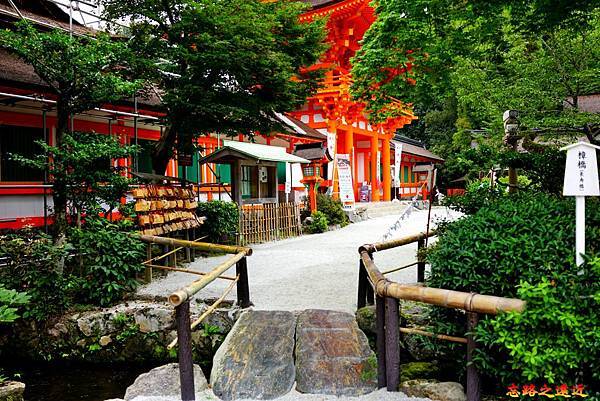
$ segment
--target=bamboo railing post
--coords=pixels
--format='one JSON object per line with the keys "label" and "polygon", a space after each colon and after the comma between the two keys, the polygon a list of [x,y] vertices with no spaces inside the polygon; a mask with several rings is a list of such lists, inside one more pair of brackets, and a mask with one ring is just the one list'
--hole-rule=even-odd
{"label": "bamboo railing post", "polygon": [[242,308],[247,308],[251,306],[249,291],[248,275],[247,266],[247,259],[248,258],[244,257],[236,263],[236,273],[239,277],[237,284],[237,289],[238,305]]}
{"label": "bamboo railing post", "polygon": [[[162,253],[165,254],[169,252],[169,248],[170,249],[168,245],[164,245],[162,248]],[[169,266],[169,258],[167,257],[165,258],[163,258],[162,264],[165,266]]]}
{"label": "bamboo railing post", "polygon": [[179,345],[178,352],[179,369],[181,389],[181,401],[195,401],[194,376],[193,368],[190,317],[190,301],[187,300],[180,305],[176,307],[177,332]]}
{"label": "bamboo railing post", "polygon": [[467,401],[479,401],[481,393],[480,378],[476,367],[473,362],[473,355],[476,349],[476,344],[473,333],[478,322],[478,314],[474,312],[467,312],[467,390]]}
{"label": "bamboo railing post", "polygon": [[[196,258],[196,252],[195,248],[191,248],[191,254],[192,262],[194,262]],[[196,229],[195,227],[191,229],[191,236],[194,241],[195,241],[197,237],[196,238],[197,232],[196,234]]]}
{"label": "bamboo railing post", "polygon": [[[366,293],[366,301],[367,305],[374,305],[374,290],[370,283],[369,283],[367,278]],[[373,254],[369,252],[369,256],[372,261],[373,259]],[[363,267],[363,269],[366,273],[366,268]],[[368,279],[368,274],[367,277]]]}
{"label": "bamboo railing post", "polygon": [[357,309],[360,309],[366,306],[366,302],[367,286],[369,286],[366,269],[363,262],[362,257],[359,262],[358,288]]}
{"label": "bamboo railing post", "polygon": [[399,303],[398,299],[390,297],[385,297],[386,310],[385,323],[385,356],[386,380],[387,390],[395,392],[399,391],[400,371],[400,359],[399,316]]}
{"label": "bamboo railing post", "polygon": [[377,358],[378,380],[378,388],[383,388],[387,386],[386,375],[386,350],[385,343],[386,345],[385,328],[385,298],[377,295],[376,300],[376,338]]}
{"label": "bamboo railing post", "polygon": [[[187,263],[193,262],[192,261],[191,251],[189,247],[185,247],[185,259]],[[184,237],[186,241],[190,241],[190,230],[188,229],[186,229],[184,235]]]}
{"label": "bamboo railing post", "polygon": [[[144,275],[145,275],[144,279],[146,283],[151,283],[152,281],[152,267],[148,266],[145,269]],[[147,255],[146,256],[146,260],[150,260],[152,257],[152,244],[147,244],[146,251]]]}
{"label": "bamboo railing post", "polygon": [[420,283],[424,283],[425,279],[425,262],[420,255],[419,251],[425,248],[425,238],[421,238],[418,240],[417,253],[418,260],[417,269],[417,282]]}

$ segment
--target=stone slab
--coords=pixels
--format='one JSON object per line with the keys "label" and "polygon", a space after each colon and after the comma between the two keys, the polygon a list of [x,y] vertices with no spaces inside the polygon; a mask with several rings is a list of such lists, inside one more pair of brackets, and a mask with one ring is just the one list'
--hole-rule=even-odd
{"label": "stone slab", "polygon": [[[166,365],[160,366],[138,376],[132,385],[127,388],[124,399],[128,401],[140,396],[155,396],[172,397],[170,396],[181,397],[181,392],[179,367],[177,363],[172,363]],[[208,384],[204,375],[199,365],[193,365],[194,375],[194,392],[199,395],[208,388]]]}
{"label": "stone slab", "polygon": [[214,394],[225,401],[244,398],[253,399],[271,399],[284,395],[292,389],[295,379],[295,373],[293,353],[294,349],[294,336],[296,324],[296,317],[291,312],[279,311],[248,311],[242,314],[215,355],[210,380]]}
{"label": "stone slab", "polygon": [[350,314],[342,312],[322,310],[306,310],[299,314],[296,332],[296,388],[299,392],[317,394],[329,394],[339,396],[359,396],[376,390],[377,371],[375,355],[369,347],[367,337],[359,328],[354,317]]}

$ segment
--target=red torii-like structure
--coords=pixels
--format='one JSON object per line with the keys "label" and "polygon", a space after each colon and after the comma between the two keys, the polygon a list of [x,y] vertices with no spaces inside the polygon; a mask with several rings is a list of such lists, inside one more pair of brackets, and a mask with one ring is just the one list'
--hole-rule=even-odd
{"label": "red torii-like structure", "polygon": [[[352,167],[355,198],[357,200],[359,184],[366,180],[371,183],[373,201],[391,201],[391,173],[390,140],[394,137],[396,130],[416,119],[409,106],[399,101],[392,102],[390,107],[396,108],[396,116],[378,124],[371,124],[365,109],[365,104],[352,100],[349,89],[352,82],[351,72],[351,59],[360,47],[360,42],[367,30],[375,19],[374,11],[367,0],[311,0],[312,9],[301,16],[300,21],[310,21],[317,17],[327,17],[328,40],[330,47],[322,58],[321,62],[310,68],[322,68],[327,70],[322,86],[314,96],[308,98],[304,107],[291,113],[299,120],[320,131],[335,135],[335,153],[349,154]],[[334,186],[334,194],[338,191],[337,182],[329,180],[323,184]],[[381,177],[377,177],[378,167],[378,151],[381,156]]]}

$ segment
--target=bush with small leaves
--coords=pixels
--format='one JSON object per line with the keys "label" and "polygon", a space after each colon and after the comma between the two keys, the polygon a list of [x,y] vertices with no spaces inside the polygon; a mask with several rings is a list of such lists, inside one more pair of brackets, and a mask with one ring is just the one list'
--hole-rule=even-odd
{"label": "bush with small leaves", "polygon": [[30,297],[25,293],[7,289],[0,284],[0,323],[11,323],[19,318],[18,311],[18,307],[25,305],[29,302]]}
{"label": "bush with small leaves", "polygon": [[[134,290],[137,286],[136,274],[143,271],[144,267],[141,263],[145,255],[145,244],[129,232],[133,226],[131,222],[126,220],[114,223],[102,218],[87,218],[82,229],[76,228],[71,229],[69,236],[76,250],[81,256],[81,266],[73,266],[74,275],[78,277],[76,281],[76,301],[80,303],[90,303],[95,305],[106,306],[120,300],[126,293]],[[79,260],[75,257],[74,262]]]}
{"label": "bush with small leaves", "polygon": [[330,225],[336,225],[338,224],[343,227],[349,224],[349,219],[343,209],[341,201],[324,194],[317,194],[317,210],[325,214]]}
{"label": "bush with small leaves", "polygon": [[235,241],[239,223],[239,212],[237,204],[233,202],[217,201],[212,201],[199,203],[197,210],[198,216],[205,216],[206,219],[200,230],[201,233],[208,236],[207,240],[216,243],[229,243]]}
{"label": "bush with small leaves", "polygon": [[310,222],[307,227],[308,231],[311,233],[321,233],[325,232],[328,228],[328,221],[326,216],[323,212],[317,211],[312,213]]}
{"label": "bush with small leaves", "polygon": [[[428,286],[497,296],[522,298],[528,301],[527,311],[523,315],[507,314],[496,316],[482,316],[476,339],[482,345],[477,354],[476,362],[481,372],[503,385],[534,380],[551,383],[598,382],[600,340],[598,336],[600,297],[598,283],[598,259],[592,259],[580,275],[575,265],[575,224],[573,199],[556,197],[548,194],[523,192],[515,195],[505,196],[482,207],[474,214],[448,224],[436,244],[429,249],[427,257],[431,265],[431,273],[427,281]],[[465,314],[452,309],[434,308],[430,315],[433,332],[462,336],[465,332]],[[597,200],[590,199],[586,212],[587,255],[600,254],[600,206]],[[450,361],[464,360],[464,347],[432,342]]]}
{"label": "bush with small leaves", "polygon": [[66,275],[58,269],[59,261],[68,258],[69,245],[59,246],[54,245],[50,237],[43,234],[31,231],[23,231],[18,234],[10,234],[0,237],[0,254],[7,257],[8,265],[0,270],[0,284],[9,289],[26,292],[31,299],[21,316],[25,318],[32,318],[39,321],[44,320],[50,316],[63,311],[69,304],[68,290],[69,286],[69,281]]}

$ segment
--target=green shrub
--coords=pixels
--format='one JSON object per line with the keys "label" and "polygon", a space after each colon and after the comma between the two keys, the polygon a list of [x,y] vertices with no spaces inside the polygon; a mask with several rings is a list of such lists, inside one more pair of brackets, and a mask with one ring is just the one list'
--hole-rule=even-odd
{"label": "green shrub", "polygon": [[343,209],[342,202],[338,199],[334,199],[328,195],[322,194],[317,194],[317,210],[325,214],[330,225],[336,225],[345,226],[349,223],[349,219]]}
{"label": "green shrub", "polygon": [[199,203],[197,211],[198,215],[207,217],[204,223],[201,227],[201,233],[208,236],[208,241],[216,243],[229,243],[234,241],[238,232],[239,218],[239,212],[237,204],[233,202],[217,201]]}
{"label": "green shrub", "polygon": [[464,194],[443,198],[443,204],[451,208],[467,214],[472,214],[476,212],[481,208],[497,200],[506,194],[504,189],[498,186],[491,188],[489,179],[487,179],[474,181],[468,184]]}
{"label": "green shrub", "polygon": [[322,211],[317,211],[312,213],[311,218],[311,222],[309,223],[307,228],[310,233],[321,233],[325,232],[328,228],[328,221],[326,216]]}
{"label": "green shrub", "polygon": [[[550,382],[572,383],[582,377],[589,378],[592,371],[599,371],[591,362],[597,355],[600,343],[593,334],[582,334],[599,325],[598,315],[590,312],[591,305],[598,299],[597,288],[584,288],[591,276],[578,277],[574,265],[574,199],[559,198],[544,194],[521,193],[513,196],[508,196],[483,207],[473,215],[449,224],[437,243],[427,252],[431,268],[428,286],[507,297],[520,297],[533,300],[525,317],[515,318],[512,314],[500,316],[482,316],[482,322],[478,330],[478,337],[484,345],[477,356],[477,363],[484,373],[505,385],[537,378]],[[465,333],[465,315],[458,311],[435,307],[430,317],[435,332],[459,335]],[[600,208],[597,201],[591,199],[587,208],[587,236],[588,254],[597,254],[600,250]],[[451,361],[464,361],[464,347],[435,343]],[[581,346],[581,342],[591,341],[586,348]],[[556,288],[549,288],[547,282],[556,284]],[[570,339],[570,335],[579,335],[576,340]],[[589,328],[580,326],[586,320]],[[591,299],[582,300],[590,292]],[[557,320],[552,324],[548,323],[553,317]],[[572,354],[568,359],[563,353]]]}
{"label": "green shrub", "polygon": [[28,303],[30,298],[27,294],[22,292],[18,292],[14,290],[9,290],[4,287],[0,284],[0,323],[11,323],[20,317],[17,313],[18,307],[24,305]]}
{"label": "green shrub", "polygon": [[494,350],[494,354],[505,354],[507,358],[493,360],[482,354],[477,360],[484,370],[493,369],[506,374],[505,381],[509,381],[515,377],[512,373],[518,373],[522,382],[536,381],[557,384],[578,382],[588,385],[592,391],[600,391],[600,305],[600,258],[594,257],[582,269],[573,266],[565,271],[555,272],[548,277],[544,276],[535,284],[529,281],[522,281],[517,291],[518,297],[528,302],[524,313],[507,313],[485,321],[477,327],[477,338],[479,342]]}
{"label": "green shrub", "polygon": [[30,302],[22,315],[25,318],[32,318],[39,321],[44,320],[50,316],[61,312],[68,306],[69,302],[67,292],[69,287],[68,278],[57,269],[60,260],[67,257],[68,246],[55,246],[49,236],[34,232],[24,231],[18,234],[10,234],[0,237],[0,255],[8,257],[8,265],[0,270],[0,282],[5,288],[26,292],[30,298]]}
{"label": "green shrub", "polygon": [[77,302],[104,306],[109,305],[121,299],[125,293],[133,291],[137,286],[136,274],[144,270],[142,263],[145,253],[145,245],[138,239],[130,234],[127,230],[131,228],[131,223],[126,221],[114,223],[102,218],[87,219],[82,229],[75,228],[70,231],[70,238],[77,253],[82,256],[81,267],[74,266],[73,270],[76,274]]}

